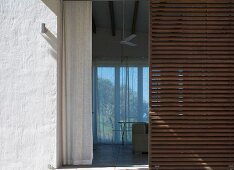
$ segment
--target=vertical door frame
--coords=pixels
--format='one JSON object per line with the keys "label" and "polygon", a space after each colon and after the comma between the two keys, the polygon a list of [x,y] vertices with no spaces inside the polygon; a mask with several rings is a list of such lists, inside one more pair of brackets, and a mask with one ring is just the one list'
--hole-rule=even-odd
{"label": "vertical door frame", "polygon": [[57,17],[57,108],[56,127],[56,163],[55,168],[59,168],[62,167],[64,147],[62,146],[64,145],[63,140],[64,126],[63,128],[64,120],[64,90],[65,82],[64,80],[65,76],[64,72],[65,68],[64,59],[64,53],[63,46],[64,48],[63,31],[63,0],[58,0]]}
{"label": "vertical door frame", "polygon": [[[60,168],[63,166],[65,150],[66,142],[64,134],[65,134],[66,128],[65,130],[66,124],[66,116],[65,112],[66,108],[66,95],[65,91],[66,87],[66,63],[66,59],[64,53],[65,53],[64,48],[65,43],[64,40],[64,2],[69,1],[81,1],[79,0],[58,0],[58,6],[57,11],[58,9],[57,24],[57,59],[57,106],[56,127],[56,157],[55,168]],[[150,46],[149,44],[148,51],[148,57],[150,61]],[[149,43],[150,41],[150,31],[149,31],[148,36],[149,36],[148,41]],[[150,30],[150,18],[149,20],[148,24],[149,26],[149,30]],[[148,1],[150,2],[150,0],[138,0],[141,1]],[[99,1],[97,0],[87,0],[90,1]],[[113,1],[120,1],[118,0],[110,0]],[[125,0],[128,1],[135,1],[133,0]],[[150,13],[149,12],[149,17],[150,17]],[[150,3],[148,4],[150,7]],[[150,69],[150,64],[149,67]]]}

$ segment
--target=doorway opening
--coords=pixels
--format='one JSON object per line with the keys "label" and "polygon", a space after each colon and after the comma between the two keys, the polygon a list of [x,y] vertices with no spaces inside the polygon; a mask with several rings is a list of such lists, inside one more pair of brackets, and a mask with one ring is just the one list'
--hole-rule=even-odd
{"label": "doorway opening", "polygon": [[92,18],[93,24],[92,57],[93,55],[93,131],[94,153],[93,166],[104,166],[135,167],[148,168],[148,122],[149,100],[149,76],[148,53],[148,28],[149,22],[148,18],[149,6],[148,1],[93,1],[93,14]]}

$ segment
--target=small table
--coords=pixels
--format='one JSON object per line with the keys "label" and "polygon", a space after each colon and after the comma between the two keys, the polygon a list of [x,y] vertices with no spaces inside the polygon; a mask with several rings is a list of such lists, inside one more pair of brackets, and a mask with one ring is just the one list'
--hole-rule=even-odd
{"label": "small table", "polygon": [[138,123],[140,122],[125,121],[119,121],[118,123],[120,124],[121,138],[122,145],[124,145],[124,136],[127,131],[128,131],[127,126],[128,128],[129,124]]}

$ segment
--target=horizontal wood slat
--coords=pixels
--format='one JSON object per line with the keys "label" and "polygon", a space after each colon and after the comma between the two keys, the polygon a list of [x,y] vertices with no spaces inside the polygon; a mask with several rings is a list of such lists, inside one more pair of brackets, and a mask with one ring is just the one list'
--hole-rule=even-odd
{"label": "horizontal wood slat", "polygon": [[234,0],[150,0],[150,16],[151,20],[150,29],[150,115],[150,169],[165,170],[229,170],[234,169],[234,79]]}

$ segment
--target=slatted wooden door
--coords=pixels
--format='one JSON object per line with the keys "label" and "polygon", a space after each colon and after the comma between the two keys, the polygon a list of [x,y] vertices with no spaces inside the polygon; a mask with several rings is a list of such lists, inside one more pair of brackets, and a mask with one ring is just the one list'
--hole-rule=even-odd
{"label": "slatted wooden door", "polygon": [[151,35],[150,44],[151,48],[150,61],[150,120],[150,169],[168,170],[172,169],[176,170],[189,169],[198,170],[202,169],[211,170],[223,170],[234,169],[234,86],[234,0],[151,0]]}

